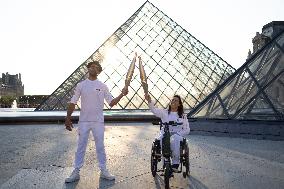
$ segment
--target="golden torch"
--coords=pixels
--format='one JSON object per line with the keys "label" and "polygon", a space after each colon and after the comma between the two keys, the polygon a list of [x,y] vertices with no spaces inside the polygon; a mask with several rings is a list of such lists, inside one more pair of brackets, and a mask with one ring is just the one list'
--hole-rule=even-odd
{"label": "golden torch", "polygon": [[139,55],[139,65],[140,77],[143,89],[145,94],[148,94],[148,87],[146,74],[143,66],[142,63],[141,57]]}
{"label": "golden torch", "polygon": [[126,76],[125,85],[127,88],[130,84],[130,82],[132,78],[134,72],[136,59],[137,55],[137,53],[135,53],[134,57],[131,63]]}

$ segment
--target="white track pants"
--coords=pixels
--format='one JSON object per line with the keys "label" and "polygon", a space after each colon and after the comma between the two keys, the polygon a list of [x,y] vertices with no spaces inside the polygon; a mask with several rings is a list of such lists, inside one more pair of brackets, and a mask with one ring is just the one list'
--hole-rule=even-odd
{"label": "white track pants", "polygon": [[75,163],[74,167],[79,169],[83,166],[86,149],[88,142],[88,138],[91,130],[94,138],[96,148],[96,152],[100,170],[102,170],[106,169],[106,156],[104,144],[104,132],[105,130],[104,123],[94,122],[79,122],[78,133],[78,143],[77,150],[75,156]]}
{"label": "white track pants", "polygon": [[[170,141],[171,148],[172,154],[172,164],[180,164],[180,141],[183,141],[183,137],[177,134],[173,134],[172,136],[171,134]],[[162,143],[163,133],[161,132],[157,138],[157,139],[160,140],[160,143],[162,149]]]}

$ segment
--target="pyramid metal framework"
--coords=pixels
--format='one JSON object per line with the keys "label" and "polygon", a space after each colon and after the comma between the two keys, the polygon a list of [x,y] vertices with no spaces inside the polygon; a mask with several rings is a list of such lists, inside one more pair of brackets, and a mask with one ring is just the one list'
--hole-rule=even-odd
{"label": "pyramid metal framework", "polygon": [[241,67],[193,110],[188,115],[189,117],[198,118],[228,119],[255,120],[284,120],[284,31],[283,31],[255,54]]}
{"label": "pyramid metal framework", "polygon": [[[170,18],[148,1],[147,1],[122,25],[84,62],[53,92],[48,99],[41,104],[36,110],[37,111],[66,110],[67,104],[73,94],[73,91],[77,83],[85,79],[88,75],[86,65],[90,61],[97,60],[101,63],[103,70],[98,77],[100,81],[105,83],[114,97],[118,95],[124,86],[126,74],[135,51],[142,57],[144,67],[147,75],[149,92],[150,92],[158,107],[166,108],[170,100],[174,94],[180,94],[183,99],[185,109],[192,109],[208,95],[221,83],[236,70],[218,56]],[[120,100],[115,109],[149,109],[145,101],[144,94],[139,76],[138,63],[136,67],[130,86],[128,95]],[[106,102],[103,109],[110,109]],[[77,108],[81,108],[79,103]]]}

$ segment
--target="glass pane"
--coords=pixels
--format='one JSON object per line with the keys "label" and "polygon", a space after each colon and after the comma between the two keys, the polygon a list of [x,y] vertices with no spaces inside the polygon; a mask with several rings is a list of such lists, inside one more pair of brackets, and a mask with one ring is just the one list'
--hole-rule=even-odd
{"label": "glass pane", "polygon": [[284,33],[282,33],[278,38],[277,40],[276,40],[279,45],[283,47],[282,48],[284,47]]}
{"label": "glass pane", "polygon": [[284,73],[282,73],[278,78],[271,83],[267,89],[265,89],[265,92],[269,98],[269,99],[275,108],[276,109],[280,112],[284,113],[284,78]]}
{"label": "glass pane", "polygon": [[276,120],[277,118],[276,114],[275,113],[271,107],[267,102],[263,96],[263,95],[260,94],[260,95],[244,108],[242,110],[238,115],[237,118],[240,119],[246,119],[263,120]]}
{"label": "glass pane", "polygon": [[212,100],[210,101],[209,101],[204,105],[200,108],[198,112],[192,115],[193,118],[200,118],[207,117],[207,113],[209,106],[210,105]]}

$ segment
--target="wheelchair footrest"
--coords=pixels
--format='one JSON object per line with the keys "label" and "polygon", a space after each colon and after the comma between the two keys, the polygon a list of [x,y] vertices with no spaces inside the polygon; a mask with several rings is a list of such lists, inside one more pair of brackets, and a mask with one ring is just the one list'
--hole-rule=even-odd
{"label": "wheelchair footrest", "polygon": [[[170,177],[174,177],[173,173],[172,175],[171,173]],[[163,173],[159,176],[164,176],[164,173]]]}
{"label": "wheelchair footrest", "polygon": [[177,170],[173,170],[174,173],[181,173],[183,171]]}

